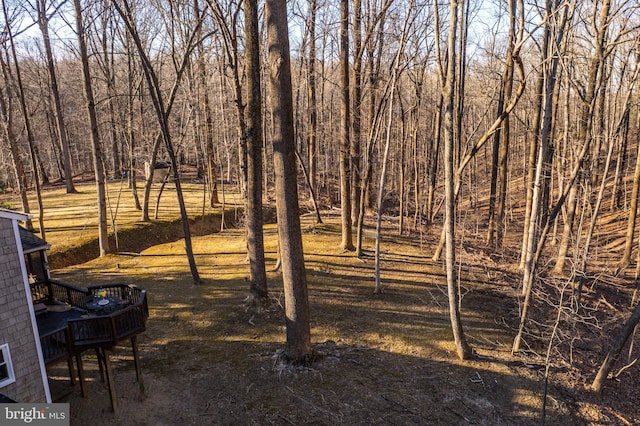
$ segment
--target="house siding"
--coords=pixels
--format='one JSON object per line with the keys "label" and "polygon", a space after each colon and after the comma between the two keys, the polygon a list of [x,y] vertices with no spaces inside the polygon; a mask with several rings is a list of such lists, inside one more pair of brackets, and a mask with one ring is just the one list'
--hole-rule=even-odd
{"label": "house siding", "polygon": [[25,285],[25,274],[22,269],[16,237],[14,226],[14,221],[0,216],[0,345],[8,343],[16,382],[0,388],[0,392],[19,402],[36,403],[46,402],[47,396],[44,386],[32,322]]}

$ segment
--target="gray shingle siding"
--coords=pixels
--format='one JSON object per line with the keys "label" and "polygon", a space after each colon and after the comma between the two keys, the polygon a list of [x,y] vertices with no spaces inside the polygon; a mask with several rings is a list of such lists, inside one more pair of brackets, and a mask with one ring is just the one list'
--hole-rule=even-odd
{"label": "gray shingle siding", "polygon": [[13,220],[0,216],[0,272],[0,326],[0,345],[8,342],[16,381],[4,387],[0,388],[0,392],[19,402],[46,402],[46,393],[43,382],[29,308],[23,273],[13,226]]}

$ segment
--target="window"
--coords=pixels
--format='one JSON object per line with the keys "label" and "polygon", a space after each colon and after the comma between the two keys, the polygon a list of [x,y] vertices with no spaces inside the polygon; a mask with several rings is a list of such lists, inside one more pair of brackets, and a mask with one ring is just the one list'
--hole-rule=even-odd
{"label": "window", "polygon": [[10,384],[14,382],[15,380],[13,368],[9,351],[9,344],[0,345],[0,388]]}

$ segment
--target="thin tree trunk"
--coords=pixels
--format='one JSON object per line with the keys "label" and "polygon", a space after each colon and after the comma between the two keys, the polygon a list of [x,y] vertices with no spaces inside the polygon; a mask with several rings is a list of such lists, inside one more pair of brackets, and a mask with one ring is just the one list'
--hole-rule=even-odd
{"label": "thin tree trunk", "polygon": [[247,210],[246,214],[247,222],[247,247],[250,266],[250,289],[249,304],[262,305],[268,301],[268,289],[266,273],[264,250],[262,198],[262,106],[260,64],[260,45],[258,27],[258,9],[257,0],[244,0],[246,45],[245,56],[247,95],[246,119],[247,127]]}
{"label": "thin tree trunk", "polygon": [[343,250],[350,251],[354,250],[351,214],[352,214],[351,200],[350,135],[350,121],[351,123],[349,93],[350,88],[349,77],[349,11],[348,0],[340,0],[340,91],[341,95],[340,110],[341,115],[340,126],[340,190],[341,208],[342,228],[341,233],[342,237],[340,246]]}
{"label": "thin tree trunk", "polygon": [[[598,76],[604,66],[605,56],[604,50],[607,39],[610,8],[611,6],[611,0],[604,0],[599,13],[597,31],[595,35],[595,50],[590,60],[590,67],[584,94],[580,110],[578,124],[578,143],[583,144],[590,144],[591,134],[592,118],[595,108],[595,104],[598,93],[597,86]],[[575,206],[573,201],[577,199],[577,188],[572,188],[569,199],[569,205],[565,221],[563,236],[560,246],[556,264],[554,269],[557,274],[563,270],[572,231],[575,215]],[[593,11],[596,13],[597,9]]]}
{"label": "thin tree trunk", "polygon": [[[637,215],[637,211],[640,182],[640,129],[636,125],[638,143],[635,168],[630,201],[630,209],[625,241],[622,258],[619,265],[626,267],[630,262],[634,237],[634,233]],[[640,57],[640,52],[636,54],[635,67],[628,92],[625,100],[623,112],[623,118],[619,124],[618,129],[624,124],[624,119],[626,115],[627,126],[629,125],[630,117],[630,107],[629,103],[635,91],[635,87],[640,71],[640,67],[639,63]],[[636,118],[637,124],[640,124],[640,114],[636,113]]]}
{"label": "thin tree trunk", "polygon": [[350,186],[351,196],[351,221],[353,225],[356,225],[359,215],[359,211],[360,205],[359,201],[362,176],[361,140],[362,126],[361,119],[362,113],[362,11],[361,0],[353,0],[353,49],[354,53],[353,60],[353,103],[351,123],[352,127],[352,137],[350,141],[350,160],[351,182]]}
{"label": "thin tree trunk", "polygon": [[398,165],[399,169],[398,177],[399,189],[399,197],[398,232],[400,236],[404,233],[406,208],[406,198],[407,194],[405,182],[406,160],[407,125],[406,114],[401,95],[402,94],[398,93],[398,100],[400,109],[401,127],[401,133],[399,151],[400,149],[400,161]]}
{"label": "thin tree trunk", "polygon": [[581,296],[583,284],[586,279],[590,246],[592,240],[604,194],[605,189],[614,146],[614,141],[612,138],[609,143],[608,151],[605,163],[604,174],[602,177],[600,186],[595,206],[593,208],[591,222],[586,237],[580,270],[580,277],[575,299],[576,299],[576,306],[580,305]]}
{"label": "thin tree trunk", "polygon": [[[387,111],[388,119],[386,129],[386,133],[384,151],[382,161],[382,169],[380,175],[380,182],[378,194],[377,205],[376,235],[375,246],[375,286],[374,293],[378,294],[382,293],[382,285],[380,275],[380,254],[381,234],[382,214],[385,189],[385,183],[387,172],[387,164],[388,160],[391,136],[391,129],[393,117],[393,111],[395,92],[394,88],[391,89],[390,95],[391,97]],[[393,86],[395,86],[395,80],[397,80],[397,75],[390,77],[394,79]],[[396,56],[396,62],[398,59]]]}
{"label": "thin tree trunk", "polygon": [[445,142],[444,146],[445,190],[445,217],[446,243],[445,252],[446,278],[448,293],[450,319],[456,347],[459,358],[464,360],[472,357],[472,351],[466,340],[460,316],[458,296],[455,251],[455,197],[454,173],[455,169],[454,160],[454,119],[453,114],[455,82],[455,70],[456,56],[455,52],[458,17],[458,0],[450,0],[450,19],[449,26],[446,80],[443,87],[444,111],[444,126]]}
{"label": "thin tree trunk", "polygon": [[46,14],[46,0],[37,0],[38,25],[42,34],[50,86],[52,96],[54,103],[54,108],[53,113],[55,118],[56,128],[56,132],[61,149],[61,152],[66,190],[67,193],[73,193],[77,192],[73,182],[73,175],[69,147],[64,120],[64,116],[58,86],[48,27],[48,18]]}
{"label": "thin tree trunk", "polygon": [[[130,7],[127,0],[123,0],[122,6],[114,1],[114,5],[124,21],[128,31],[132,38],[140,55],[142,67],[149,87],[149,92],[158,121],[162,139],[170,159],[173,170],[173,176],[179,207],[185,244],[185,249],[194,285],[198,285],[201,281],[194,258],[189,225],[189,221],[183,196],[179,173],[179,165],[174,150],[168,123],[171,106],[176,92],[172,90],[166,107],[159,80],[141,42],[138,31],[133,21]],[[176,71],[176,80],[174,84],[174,89],[179,85],[188,61],[188,57],[193,48],[196,31],[194,31],[187,42],[187,50],[180,61],[176,60],[179,65]],[[197,17],[196,30],[202,23],[204,14]]]}
{"label": "thin tree trunk", "polygon": [[603,385],[609,373],[615,364],[624,345],[640,321],[640,303],[634,309],[630,317],[625,323],[618,336],[604,360],[590,388],[595,392],[600,393]]}
{"label": "thin tree trunk", "polygon": [[[27,135],[27,139],[32,166],[33,180],[36,192],[37,201],[39,212],[38,218],[39,224],[39,230],[42,238],[45,239],[44,216],[44,210],[40,187],[40,182],[38,170],[37,150],[31,125],[30,117],[26,103],[26,96],[17,55],[13,36],[13,32],[9,29],[7,33],[9,39],[11,51],[15,67],[15,78],[18,90],[19,97],[19,101]],[[6,5],[3,1],[3,11],[5,22],[9,22]]]}
{"label": "thin tree trunk", "polygon": [[[538,73],[534,95],[533,119],[529,126],[529,131],[527,132],[528,148],[529,146],[526,168],[525,184],[527,190],[522,243],[519,268],[524,271],[526,261],[527,253],[529,249],[529,240],[531,225],[531,218],[536,217],[532,212],[534,201],[534,196],[537,160],[538,156],[540,127],[542,117],[543,103],[545,97],[543,91],[545,88],[545,74],[547,67],[546,62],[544,59],[539,66],[540,69]],[[543,56],[546,55],[549,48],[551,33],[550,25],[545,25],[541,51]]]}
{"label": "thin tree trunk", "polygon": [[215,19],[222,33],[222,37],[224,42],[224,49],[227,59],[227,65],[232,69],[232,85],[234,93],[234,103],[236,108],[237,116],[238,146],[239,164],[241,172],[241,193],[246,203],[247,179],[247,125],[245,117],[245,107],[242,94],[242,87],[240,71],[238,40],[237,32],[238,24],[238,18],[242,5],[239,3],[234,3],[230,18],[224,15],[219,2],[211,0],[206,0],[212,10]]}
{"label": "thin tree trunk", "polygon": [[[495,167],[495,183],[493,179],[493,165],[491,187],[493,192],[490,197],[490,205],[488,239],[490,245],[501,246],[504,233],[503,221],[506,202],[508,156],[510,139],[509,119],[507,115],[501,127],[494,136],[494,153],[496,162]],[[516,0],[509,0],[509,32],[507,50],[498,105],[499,116],[503,112],[505,99],[510,99],[512,94],[514,69],[513,59],[516,25]]]}
{"label": "thin tree trunk", "polygon": [[106,192],[105,176],[102,158],[102,151],[98,128],[94,96],[91,81],[88,52],[86,44],[84,23],[82,17],[83,12],[80,4],[80,0],[73,0],[74,5],[80,58],[82,63],[84,90],[85,99],[91,134],[91,138],[93,161],[97,191],[98,223],[100,256],[103,256],[110,252],[107,229]]}
{"label": "thin tree trunk", "polygon": [[308,82],[309,124],[308,158],[309,172],[309,184],[313,191],[317,192],[318,187],[317,174],[317,165],[318,153],[317,134],[318,130],[317,115],[316,82],[316,72],[315,68],[316,54],[316,15],[317,5],[316,0],[309,0],[309,21],[308,25],[309,33],[309,43],[308,74]]}
{"label": "thin tree trunk", "polygon": [[[17,191],[19,195],[23,212],[29,214],[30,208],[28,199],[26,173],[24,163],[19,149],[19,145],[13,130],[13,113],[11,104],[12,94],[10,85],[6,85],[4,89],[7,96],[0,96],[0,112],[2,119],[4,134],[8,142],[14,169]],[[9,82],[12,78],[9,74],[8,61],[5,62],[4,55],[0,55],[0,63],[5,81]],[[32,221],[30,218],[25,221],[25,226],[29,231],[34,231]]]}
{"label": "thin tree trunk", "polygon": [[136,137],[134,127],[134,102],[135,98],[134,83],[134,74],[132,60],[131,44],[130,36],[127,32],[126,37],[127,64],[128,78],[128,96],[127,105],[128,109],[127,114],[127,137],[129,145],[129,161],[128,172],[129,186],[131,190],[136,210],[142,210],[142,209],[138,195],[136,175],[136,158],[135,153]]}

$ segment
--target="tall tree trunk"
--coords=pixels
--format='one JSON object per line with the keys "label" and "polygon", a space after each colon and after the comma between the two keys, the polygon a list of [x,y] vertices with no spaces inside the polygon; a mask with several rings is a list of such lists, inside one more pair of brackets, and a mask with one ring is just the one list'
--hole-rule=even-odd
{"label": "tall tree trunk", "polygon": [[318,132],[317,113],[316,84],[316,72],[315,68],[316,54],[316,26],[317,4],[316,0],[309,0],[309,19],[308,23],[309,37],[309,52],[307,76],[308,82],[308,94],[309,112],[308,117],[309,121],[308,126],[309,137],[308,144],[309,185],[317,194],[318,186],[318,169],[317,165],[318,155],[317,132]]}
{"label": "tall tree trunk", "polygon": [[[45,239],[44,216],[44,210],[40,187],[40,182],[38,170],[37,148],[35,146],[35,142],[30,119],[30,115],[27,108],[25,91],[23,83],[12,31],[9,27],[8,32],[9,43],[15,67],[15,78],[18,90],[20,106],[27,135],[27,139],[32,166],[33,180],[36,192],[37,200],[39,211],[38,219],[39,223],[39,230],[42,238]],[[3,1],[3,11],[5,22],[9,22],[6,5]]]}
{"label": "tall tree trunk", "polygon": [[73,181],[73,176],[69,146],[64,120],[64,116],[58,86],[54,60],[52,52],[48,26],[48,22],[46,0],[37,0],[38,24],[42,35],[51,92],[54,104],[54,114],[56,126],[56,134],[61,148],[61,152],[66,190],[67,193],[75,193],[76,191]]}
{"label": "tall tree trunk", "polygon": [[250,304],[262,305],[268,301],[268,290],[265,263],[263,231],[262,196],[262,107],[260,65],[260,45],[258,25],[258,9],[257,0],[244,0],[246,45],[245,56],[247,95],[246,119],[247,123],[247,176],[247,247],[250,266]]}
{"label": "tall tree trunk", "polygon": [[79,53],[82,64],[84,91],[85,99],[90,127],[94,170],[97,190],[98,224],[100,257],[110,252],[107,230],[106,190],[102,151],[99,136],[95,102],[92,88],[88,54],[85,36],[85,30],[82,17],[83,13],[79,0],[73,0],[76,22],[76,27],[79,49]]}
{"label": "tall tree trunk", "polygon": [[[393,107],[397,84],[400,77],[401,69],[401,60],[403,59],[408,29],[411,19],[415,2],[412,0],[408,5],[404,21],[402,33],[398,49],[392,67],[392,72],[390,77],[391,85],[389,92],[390,99],[387,110],[388,116],[384,150],[383,154],[377,205],[376,237],[375,248],[375,288],[374,292],[378,294],[382,292],[382,287],[380,275],[380,255],[381,229],[384,195],[386,190],[387,168],[391,140],[392,126],[394,114]],[[401,149],[404,150],[404,138],[401,142]],[[357,239],[361,241],[360,232]],[[403,120],[403,135],[404,133],[404,118]],[[404,117],[404,110],[401,115]],[[401,167],[405,167],[402,162]],[[400,100],[399,92],[398,96]]]}
{"label": "tall tree trunk", "polygon": [[[19,195],[23,212],[29,214],[30,209],[27,191],[27,183],[25,167],[19,147],[18,141],[13,130],[13,109],[11,104],[12,94],[11,85],[7,84],[4,88],[4,92],[0,97],[0,116],[2,119],[3,129],[3,133],[8,142],[15,175],[16,184],[16,188]],[[8,65],[9,61],[5,61],[3,54],[0,54],[0,64],[3,74],[4,80],[8,83],[12,78],[9,73]],[[32,231],[34,230],[31,218],[25,220],[25,225],[28,230]]]}
{"label": "tall tree trunk", "polygon": [[[430,223],[435,217],[434,207],[440,149],[442,136],[442,125],[444,102],[442,87],[443,88],[445,84],[445,77],[444,60],[440,43],[435,43],[435,49],[438,83],[438,93],[435,94],[436,100],[435,112],[432,123],[433,129],[433,138],[430,145],[427,157],[428,165],[428,184],[426,206],[426,210],[427,222]],[[436,41],[441,39],[441,23],[439,11],[439,2],[435,1],[433,6],[434,24],[434,33]],[[440,257],[439,250],[436,250],[436,254],[434,254],[434,259]],[[441,238],[441,242],[445,240]]]}
{"label": "tall tree trunk", "polygon": [[[509,118],[507,115],[501,127],[494,135],[494,156],[495,164],[492,164],[491,187],[489,210],[488,245],[498,245],[502,244],[504,211],[506,203],[507,175],[507,166],[509,147]],[[516,7],[515,0],[509,0],[509,32],[506,56],[498,104],[498,116],[503,113],[505,100],[511,98],[513,83],[513,53],[515,40],[516,18]]]}
{"label": "tall tree trunk", "polygon": [[[498,246],[502,246],[504,235],[505,237],[505,223],[506,205],[508,185],[507,186],[508,174],[508,165],[511,140],[510,119],[508,115],[503,122],[502,141],[498,162],[498,178],[499,182],[496,212],[496,241]],[[507,53],[507,61],[508,65],[505,70],[508,75],[506,80],[505,91],[505,96],[508,100],[512,96],[513,86],[514,69],[513,58],[514,40],[511,35],[511,33],[515,34],[515,20],[516,12],[515,1],[510,0],[510,16],[512,23],[513,31],[510,31],[510,39],[509,50]]]}
{"label": "tall tree trunk", "polygon": [[[640,115],[636,110],[636,121],[637,155],[632,187],[632,192],[630,200],[630,208],[624,247],[620,265],[625,268],[630,262],[634,236],[634,232],[636,223],[639,191],[640,186]],[[617,132],[624,123],[626,116],[626,125],[628,129],[630,118],[630,102],[635,91],[635,87],[640,71],[640,51],[636,55],[635,68],[631,80],[629,89],[627,93],[624,105],[623,116],[618,126]]]}
{"label": "tall tree trunk", "polygon": [[343,250],[351,251],[355,249],[353,244],[351,196],[350,139],[350,122],[351,122],[349,94],[350,87],[349,78],[349,11],[348,0],[340,0],[340,91],[341,95],[340,110],[341,115],[340,126],[340,189],[342,225],[341,230],[342,239],[340,245]]}
{"label": "tall tree trunk", "polygon": [[[525,183],[527,192],[526,199],[522,242],[519,268],[524,271],[526,261],[527,253],[529,249],[529,240],[531,225],[532,212],[534,200],[534,192],[535,186],[534,181],[536,174],[536,167],[538,155],[540,128],[542,117],[543,102],[545,98],[543,90],[545,89],[545,74],[547,67],[546,62],[544,59],[540,64],[534,93],[533,120],[528,126],[530,130],[527,132],[528,152],[526,167]],[[542,46],[542,56],[547,55],[551,36],[551,32],[550,25],[545,25]]]}
{"label": "tall tree trunk", "polygon": [[350,142],[351,200],[351,221],[355,226],[358,220],[360,204],[359,201],[362,176],[361,169],[362,162],[361,151],[362,84],[362,11],[361,0],[353,0],[353,49],[354,53],[353,60],[353,103],[351,123],[352,125],[352,137]]}
{"label": "tall tree trunk", "polygon": [[294,363],[305,363],[309,361],[312,353],[310,338],[310,318],[306,276],[299,213],[295,156],[292,90],[286,0],[266,0],[265,5],[265,15],[267,24],[270,71],[271,103],[273,114],[273,136],[274,168],[276,176],[276,201],[279,241],[285,299],[286,327],[287,344],[285,353],[287,358]]}
{"label": "tall tree trunk", "polygon": [[[603,71],[605,56],[605,45],[607,42],[607,38],[609,23],[609,15],[611,4],[611,0],[604,0],[598,18],[597,32],[594,36],[595,49],[590,60],[590,64],[587,82],[580,107],[578,126],[578,144],[589,144],[592,137],[592,120],[598,93],[598,74]],[[575,214],[575,200],[577,200],[577,188],[572,188],[569,198],[569,204],[565,221],[563,235],[560,246],[554,271],[558,274],[563,270],[574,222]],[[597,6],[594,10],[594,14],[597,13]]]}
{"label": "tall tree trunk", "polygon": [[[467,150],[465,154],[460,160],[454,175],[454,192],[455,200],[457,200],[463,181],[462,176],[467,167],[475,157],[479,150],[484,146],[491,136],[503,123],[518,103],[524,93],[526,86],[526,77],[523,63],[520,57],[520,49],[523,43],[524,21],[522,12],[519,19],[520,25],[518,32],[516,47],[512,57],[520,78],[520,84],[517,91],[512,97],[501,115],[498,116],[472,147]],[[439,243],[433,256],[433,260],[437,261],[440,257],[446,241],[446,227],[443,226]],[[445,74],[440,66],[440,75]],[[435,21],[438,22],[437,16]]]}
{"label": "tall tree trunk", "polygon": [[406,173],[406,154],[408,147],[406,146],[408,129],[407,131],[407,124],[406,113],[401,94],[398,92],[398,100],[400,111],[400,130],[401,134],[399,147],[400,155],[400,160],[398,164],[399,207],[398,218],[398,234],[400,235],[404,234],[406,209],[407,185],[405,185]]}
{"label": "tall tree trunk", "polygon": [[158,77],[147,54],[141,42],[138,30],[133,20],[130,6],[127,0],[123,0],[121,4],[114,1],[114,5],[123,20],[134,42],[139,55],[141,59],[141,63],[148,86],[149,92],[160,129],[161,139],[164,143],[165,148],[170,159],[181,219],[183,234],[185,242],[185,250],[194,286],[201,282],[194,257],[188,218],[182,190],[179,173],[179,166],[173,146],[169,125],[169,118],[175,95],[176,89],[179,86],[188,62],[189,55],[194,47],[197,29],[202,23],[204,14],[196,17],[195,29],[189,36],[186,42],[186,50],[182,58],[174,58],[176,65],[176,79],[167,101],[163,98],[163,92]]}
{"label": "tall tree trunk", "polygon": [[102,10],[100,14],[100,24],[102,32],[101,42],[102,54],[102,69],[106,83],[107,93],[107,108],[109,120],[108,131],[105,131],[109,136],[111,148],[111,155],[113,163],[113,176],[120,179],[122,175],[122,165],[120,157],[120,150],[118,134],[115,103],[116,99],[115,66],[113,58],[114,46],[113,47],[114,40],[113,33],[109,34],[109,28],[111,24],[113,11],[109,6],[110,0],[103,0]]}
{"label": "tall tree trunk", "polygon": [[224,50],[226,54],[227,66],[231,67],[232,73],[231,79],[234,93],[234,103],[236,108],[237,116],[238,146],[239,164],[241,172],[241,191],[243,198],[246,202],[247,178],[247,125],[244,111],[245,107],[242,94],[242,87],[240,71],[238,40],[237,34],[238,22],[238,18],[241,8],[241,3],[233,3],[230,18],[226,16],[221,7],[219,2],[211,0],[207,0],[217,24],[221,30],[224,41]]}
{"label": "tall tree trunk", "polygon": [[[200,109],[200,115],[204,124],[204,130],[203,135],[204,139],[205,151],[206,178],[208,182],[209,207],[211,207],[220,202],[218,193],[217,182],[217,166],[215,162],[215,153],[213,139],[213,114],[207,82],[207,76],[206,57],[203,45],[201,42],[197,44],[197,66],[198,82],[202,96],[202,105]],[[194,11],[199,17],[200,11],[199,0],[193,0],[194,7]],[[199,28],[198,40],[202,40],[202,29]]]}
{"label": "tall tree trunk", "polygon": [[630,200],[630,208],[625,241],[625,244],[622,257],[620,264],[622,267],[626,267],[630,263],[634,239],[635,228],[637,217],[638,199],[640,191],[640,131],[638,131],[638,137],[636,142],[638,146],[637,149],[636,163],[632,187],[632,192]]}
{"label": "tall tree trunk", "polygon": [[136,210],[142,210],[139,199],[137,187],[136,172],[136,158],[135,154],[136,136],[134,126],[134,103],[136,94],[140,89],[134,90],[134,83],[135,75],[133,65],[131,38],[130,33],[126,33],[127,69],[128,74],[127,83],[128,92],[127,107],[127,136],[129,147],[129,159],[128,172],[129,186],[131,190]]}
{"label": "tall tree trunk", "polygon": [[591,242],[593,237],[594,231],[597,223],[607,181],[608,173],[613,151],[614,143],[614,139],[610,138],[609,145],[605,163],[604,174],[602,177],[595,205],[592,210],[592,215],[589,228],[586,235],[580,268],[580,277],[575,299],[576,303],[576,307],[580,306],[581,297],[583,285],[587,278],[588,260]]}
{"label": "tall tree trunk", "polygon": [[455,197],[454,174],[455,170],[454,157],[454,119],[453,115],[455,83],[456,45],[456,35],[458,20],[458,0],[450,0],[450,15],[448,42],[446,81],[443,87],[445,145],[444,143],[445,193],[445,209],[446,259],[445,259],[450,318],[457,353],[460,359],[468,359],[472,357],[472,351],[466,340],[460,316],[459,307],[455,253]]}

